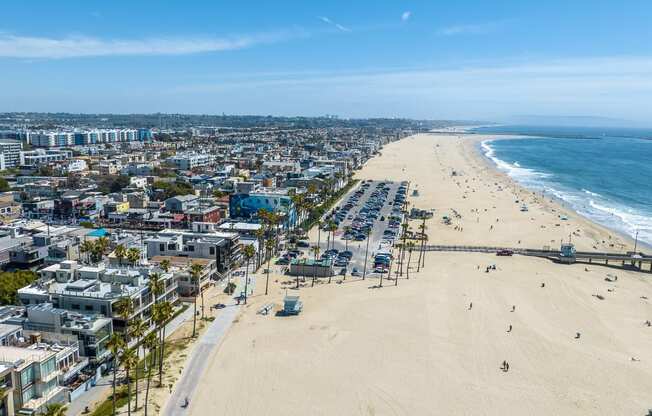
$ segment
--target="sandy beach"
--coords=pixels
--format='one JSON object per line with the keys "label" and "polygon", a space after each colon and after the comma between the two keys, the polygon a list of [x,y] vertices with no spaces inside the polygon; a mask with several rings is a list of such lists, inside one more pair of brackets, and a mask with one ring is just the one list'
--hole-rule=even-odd
{"label": "sandy beach", "polygon": [[[273,415],[644,415],[652,404],[652,329],[644,324],[652,318],[652,275],[596,265],[560,265],[544,259],[483,254],[428,252],[423,269],[377,289],[378,279],[349,278],[339,284],[321,282],[312,289],[308,282],[297,291],[290,288],[294,281],[279,274],[272,275],[270,296],[264,296],[264,284],[256,284],[256,293],[243,310],[220,347],[207,357],[203,379],[186,412],[190,414]],[[491,166],[477,151],[477,142],[488,137],[438,134],[414,136],[388,145],[355,176],[360,179],[407,180],[420,196],[408,198],[413,207],[436,210],[433,218],[427,221],[430,244],[463,244],[556,249],[571,237],[579,250],[624,251],[632,248],[632,241],[564,209],[556,202],[521,188]],[[280,306],[285,292],[301,295],[305,310],[297,317],[262,316],[255,312],[268,301]],[[444,214],[453,218],[449,226],[441,221]],[[510,364],[507,372],[500,370],[504,360]],[[497,266],[487,274],[487,265]]]}

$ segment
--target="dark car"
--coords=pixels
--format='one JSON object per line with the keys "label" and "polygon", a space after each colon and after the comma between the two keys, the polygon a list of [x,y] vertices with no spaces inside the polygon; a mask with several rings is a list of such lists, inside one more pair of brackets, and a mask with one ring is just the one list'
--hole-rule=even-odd
{"label": "dark car", "polygon": [[511,256],[515,253],[511,250],[500,250],[495,254],[498,256]]}

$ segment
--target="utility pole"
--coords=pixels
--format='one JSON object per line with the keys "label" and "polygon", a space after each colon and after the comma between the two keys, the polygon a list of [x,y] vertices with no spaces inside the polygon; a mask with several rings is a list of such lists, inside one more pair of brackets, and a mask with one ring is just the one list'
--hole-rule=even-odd
{"label": "utility pole", "polygon": [[634,253],[636,253],[637,249],[637,244],[639,231],[637,228],[635,238]]}

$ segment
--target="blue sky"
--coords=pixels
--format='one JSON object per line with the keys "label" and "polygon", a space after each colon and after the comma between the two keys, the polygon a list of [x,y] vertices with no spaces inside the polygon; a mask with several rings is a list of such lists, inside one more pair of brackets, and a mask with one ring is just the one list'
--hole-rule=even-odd
{"label": "blue sky", "polygon": [[3,2],[0,24],[0,111],[157,112],[297,115],[337,114],[343,117],[369,117],[456,118],[498,120],[520,114],[607,116],[645,122],[652,117],[652,1],[526,1],[398,1],[188,1],[37,1]]}

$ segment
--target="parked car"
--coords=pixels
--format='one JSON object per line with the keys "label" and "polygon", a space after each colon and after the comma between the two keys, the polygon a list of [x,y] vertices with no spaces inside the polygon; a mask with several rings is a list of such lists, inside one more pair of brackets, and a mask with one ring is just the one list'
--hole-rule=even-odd
{"label": "parked car", "polygon": [[504,249],[506,250],[501,250],[496,253],[497,256],[511,256],[515,253],[511,250],[510,250]]}

